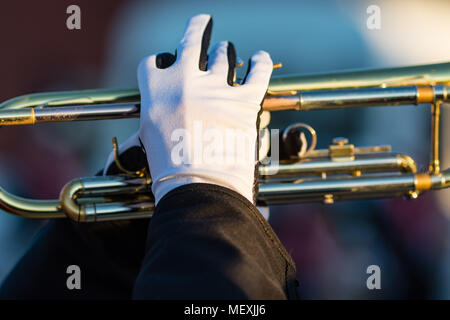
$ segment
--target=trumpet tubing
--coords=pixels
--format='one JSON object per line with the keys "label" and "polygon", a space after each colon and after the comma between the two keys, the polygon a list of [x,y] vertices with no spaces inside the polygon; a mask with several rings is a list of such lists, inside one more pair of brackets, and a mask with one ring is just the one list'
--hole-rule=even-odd
{"label": "trumpet tubing", "polygon": [[[312,147],[306,153],[290,155],[290,159],[283,159],[280,164],[259,165],[259,190],[257,200],[260,205],[279,204],[297,202],[320,202],[328,204],[343,200],[404,196],[415,198],[427,190],[436,190],[450,187],[450,169],[440,171],[439,154],[439,127],[441,103],[450,102],[450,63],[395,68],[338,72],[326,74],[279,76],[272,78],[262,106],[263,110],[272,111],[296,110],[301,111],[377,106],[431,105],[431,115],[432,129],[430,141],[430,171],[425,173],[418,173],[414,160],[408,156],[391,152],[389,146],[356,147],[342,139],[338,139],[326,149],[316,150]],[[51,200],[26,199],[12,194],[0,188],[0,206],[7,212],[30,218],[53,218],[68,217],[75,221],[82,222],[139,218],[151,216],[154,209],[154,200],[151,190],[151,179],[128,173],[124,175],[82,178],[71,181],[62,190],[59,199]],[[16,97],[0,104],[0,126],[32,125],[38,123],[128,118],[139,117],[140,107],[140,97],[138,89],[100,89],[92,90],[40,93]],[[290,130],[300,126],[290,126]]]}
{"label": "trumpet tubing", "polygon": [[[365,70],[314,75],[275,76],[271,79],[267,93],[262,105],[263,109],[270,111],[297,110],[320,110],[330,108],[339,108],[430,103],[434,101],[450,101],[450,63],[428,65],[374,70]],[[17,125],[27,125],[39,123],[110,119],[129,118],[139,117],[140,99],[139,89],[98,89],[94,90],[68,91],[31,94],[11,99],[0,104],[0,126]]]}

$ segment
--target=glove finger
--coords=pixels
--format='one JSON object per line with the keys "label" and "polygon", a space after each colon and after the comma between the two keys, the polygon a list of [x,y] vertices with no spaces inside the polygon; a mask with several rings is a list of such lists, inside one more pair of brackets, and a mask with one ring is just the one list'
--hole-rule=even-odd
{"label": "glove finger", "polygon": [[247,73],[244,79],[243,84],[250,84],[255,86],[267,88],[268,86],[273,69],[273,63],[268,53],[264,51],[259,51],[254,54],[250,60],[248,68]]}
{"label": "glove finger", "polygon": [[228,68],[228,56],[227,58],[228,42],[226,41],[222,41],[218,43],[212,48],[209,58],[208,65],[208,70],[212,72],[213,73],[221,74],[225,74],[227,72]]}
{"label": "glove finger", "polygon": [[236,52],[233,43],[225,41],[222,41],[215,45],[210,56],[208,64],[208,69],[213,73],[224,75],[226,74],[227,83],[232,87],[234,79],[235,72],[236,56]]}
{"label": "glove finger", "polygon": [[207,62],[208,58],[207,55],[212,29],[212,20],[211,15],[201,14],[193,17],[189,20],[183,37],[178,47],[177,51],[181,62],[188,67],[193,66],[197,66],[201,71],[206,71]]}
{"label": "glove finger", "polygon": [[137,69],[137,75],[139,87],[141,94],[141,101],[146,98],[147,98],[148,94],[148,89],[146,90],[147,85],[148,87],[149,75],[150,75],[152,70],[154,71],[158,69],[157,68],[156,59],[157,55],[150,55],[150,56],[143,58],[140,62]]}
{"label": "glove finger", "polygon": [[156,61],[157,55],[151,55],[142,59],[139,64],[138,69],[138,74],[143,71],[149,70],[153,69],[157,67],[157,65]]}

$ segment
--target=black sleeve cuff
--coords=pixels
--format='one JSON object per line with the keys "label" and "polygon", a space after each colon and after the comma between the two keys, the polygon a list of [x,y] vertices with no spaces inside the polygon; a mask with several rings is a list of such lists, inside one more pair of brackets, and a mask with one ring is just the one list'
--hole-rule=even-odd
{"label": "black sleeve cuff", "polygon": [[150,222],[147,243],[147,251],[141,271],[136,282],[134,298],[151,299],[277,299],[296,298],[295,266],[291,258],[270,226],[255,206],[244,197],[234,191],[217,185],[199,183],[181,186],[166,194],[160,201]]}

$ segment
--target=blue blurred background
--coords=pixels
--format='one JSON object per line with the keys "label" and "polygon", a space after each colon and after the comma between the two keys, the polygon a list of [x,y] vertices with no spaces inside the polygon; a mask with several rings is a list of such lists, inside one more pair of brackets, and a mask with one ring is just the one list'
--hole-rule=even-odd
{"label": "blue blurred background", "polygon": [[[283,67],[274,74],[326,72],[352,68],[384,67],[450,61],[450,1],[391,0],[387,1],[290,0],[218,1],[137,1],[113,0],[48,1],[32,2],[19,0],[0,4],[0,71],[0,98],[4,100],[25,93],[56,90],[73,90],[106,87],[137,87],[136,68],[141,58],[155,52],[173,52],[183,32],[187,18],[198,13],[210,13],[215,18],[211,43],[228,39],[235,44],[239,56],[245,61],[258,49],[269,51],[274,62],[282,61]],[[449,232],[450,203],[449,190],[426,194],[414,201],[399,199],[345,202],[329,206],[313,204],[272,207],[269,221],[296,262],[301,294],[304,299],[397,298],[450,298],[450,239]],[[101,168],[111,149],[111,137],[117,136],[120,143],[137,130],[137,120],[115,120],[109,121],[50,125],[22,128],[2,128],[0,136],[0,185],[9,191],[31,198],[55,198],[64,184],[72,178],[93,174]],[[271,128],[280,128],[294,121],[307,122],[319,131],[319,147],[326,147],[334,136],[346,136],[356,145],[391,144],[394,151],[409,154],[423,166],[428,162],[429,109],[409,107],[391,109],[387,107],[301,113],[290,112],[272,114]],[[28,220],[2,213],[0,217],[0,282],[27,248],[36,232],[45,222]],[[443,167],[450,167],[450,111],[447,105],[443,109],[442,136]],[[366,267],[374,264],[381,267],[382,289],[369,291],[366,286]],[[81,9],[81,30],[71,31],[66,28],[66,7],[76,3]],[[369,30],[366,25],[368,5],[378,5],[381,10],[381,30]]]}

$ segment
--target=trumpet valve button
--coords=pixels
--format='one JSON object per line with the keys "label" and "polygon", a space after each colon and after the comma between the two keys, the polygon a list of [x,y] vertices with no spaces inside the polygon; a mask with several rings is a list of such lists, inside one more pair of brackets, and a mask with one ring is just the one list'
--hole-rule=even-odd
{"label": "trumpet valve button", "polygon": [[347,138],[343,137],[337,137],[332,140],[332,141],[334,145],[343,146],[347,144],[348,144],[349,140]]}
{"label": "trumpet valve button", "polygon": [[332,140],[332,144],[330,145],[329,146],[329,157],[334,161],[350,161],[354,160],[354,146],[353,144],[349,144],[349,140],[347,138],[343,137],[337,137]]}

